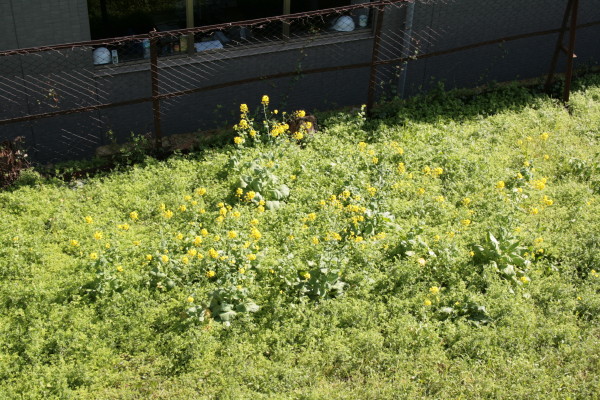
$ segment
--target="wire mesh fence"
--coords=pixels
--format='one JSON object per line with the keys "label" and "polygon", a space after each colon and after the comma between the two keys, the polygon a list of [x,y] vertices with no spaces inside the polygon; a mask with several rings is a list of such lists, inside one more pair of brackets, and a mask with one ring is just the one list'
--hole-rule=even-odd
{"label": "wire mesh fence", "polygon": [[[263,94],[270,94],[273,103],[284,109],[329,109],[366,103],[370,106],[386,98],[413,95],[441,80],[451,87],[474,86],[488,82],[539,76],[547,73],[564,17],[566,4],[574,0],[551,2],[532,0],[501,3],[475,0],[433,1],[382,0],[357,2],[343,7],[201,27],[175,30],[163,26],[147,34],[35,48],[1,51],[0,57],[0,141],[23,136],[35,161],[43,163],[91,156],[102,145],[129,141],[132,133],[150,136],[156,146],[163,146],[173,134],[191,133],[234,124],[240,103],[256,104]],[[600,25],[600,13],[592,1],[582,2],[579,10],[577,58],[579,66],[595,64],[600,56],[595,43]]]}

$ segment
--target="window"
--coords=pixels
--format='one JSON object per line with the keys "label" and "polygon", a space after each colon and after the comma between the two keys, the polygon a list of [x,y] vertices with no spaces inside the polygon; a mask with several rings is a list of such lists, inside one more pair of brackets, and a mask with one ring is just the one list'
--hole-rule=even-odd
{"label": "window", "polygon": [[[187,12],[193,15],[193,26],[202,26],[281,15],[289,13],[296,13],[343,6],[368,2],[370,0],[88,0],[88,9],[92,39],[98,39],[147,33],[155,28],[159,31],[179,29],[190,27],[187,22]],[[360,23],[356,17],[355,23]]]}
{"label": "window", "polygon": [[[160,32],[186,28],[212,25],[324,9],[369,2],[371,0],[88,0],[91,35],[92,39],[99,39],[149,33],[153,28]],[[235,27],[211,35],[196,34],[194,38],[180,40],[176,38],[160,39],[159,56],[171,55],[215,48],[228,47],[254,42],[259,42],[330,31],[347,32],[369,27],[369,12],[367,8],[354,10],[342,16],[315,17],[296,20],[289,24],[278,21],[251,28]],[[141,43],[118,47],[117,58],[119,62],[148,57],[148,52]]]}

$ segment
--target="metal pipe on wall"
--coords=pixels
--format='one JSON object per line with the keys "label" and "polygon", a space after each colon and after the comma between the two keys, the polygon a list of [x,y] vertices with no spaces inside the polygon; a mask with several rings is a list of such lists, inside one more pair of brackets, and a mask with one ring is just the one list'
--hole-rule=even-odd
{"label": "metal pipe on wall", "polygon": [[[410,56],[410,50],[413,27],[414,16],[415,8],[415,0],[409,2],[407,6],[404,30],[402,55],[405,59]],[[405,98],[406,83],[408,68],[408,61],[403,61],[402,68],[398,84],[398,94],[400,98]]]}

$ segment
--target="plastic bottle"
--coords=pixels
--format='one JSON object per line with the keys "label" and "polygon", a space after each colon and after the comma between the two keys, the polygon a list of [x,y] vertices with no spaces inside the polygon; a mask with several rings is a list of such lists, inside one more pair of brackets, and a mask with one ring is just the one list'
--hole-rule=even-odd
{"label": "plastic bottle", "polygon": [[143,45],[143,57],[146,59],[150,58],[150,40],[148,39],[144,39],[142,43]]}

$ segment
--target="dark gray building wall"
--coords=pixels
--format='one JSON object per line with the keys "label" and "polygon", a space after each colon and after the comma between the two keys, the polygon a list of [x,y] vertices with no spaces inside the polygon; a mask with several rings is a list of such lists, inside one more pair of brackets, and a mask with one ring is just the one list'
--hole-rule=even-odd
{"label": "dark gray building wall", "polygon": [[[426,53],[445,50],[493,39],[560,28],[567,1],[530,0],[501,2],[473,0],[457,0],[432,4],[417,3],[414,22],[415,32],[430,32],[426,36],[432,39],[422,41],[420,53]],[[478,86],[491,81],[504,81],[542,76],[548,72],[558,35],[545,35],[476,48],[442,56],[425,59],[409,64],[407,74],[407,89],[404,95],[409,96],[426,90],[441,81],[449,88]],[[597,64],[600,60],[600,50],[593,40],[600,32],[599,26],[578,30],[577,37],[575,67]],[[578,25],[600,20],[600,0],[580,2]],[[564,72],[565,58],[562,52],[557,72]]]}
{"label": "dark gray building wall", "polygon": [[90,40],[90,35],[87,2],[82,0],[0,0],[0,27],[2,33],[0,37],[0,50],[5,50],[83,41]]}

